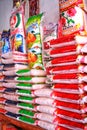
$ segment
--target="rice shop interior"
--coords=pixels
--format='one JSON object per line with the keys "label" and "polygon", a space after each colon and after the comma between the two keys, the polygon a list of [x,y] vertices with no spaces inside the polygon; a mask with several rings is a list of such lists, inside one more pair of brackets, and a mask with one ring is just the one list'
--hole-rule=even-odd
{"label": "rice shop interior", "polygon": [[87,130],[87,66],[87,0],[0,0],[0,130]]}

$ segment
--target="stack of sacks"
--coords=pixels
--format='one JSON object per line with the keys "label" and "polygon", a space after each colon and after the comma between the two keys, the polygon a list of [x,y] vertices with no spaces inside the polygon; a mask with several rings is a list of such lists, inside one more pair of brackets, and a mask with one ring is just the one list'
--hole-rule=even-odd
{"label": "stack of sacks", "polygon": [[[19,95],[26,95],[24,96],[20,96],[20,100],[18,101],[24,100],[24,102],[29,102],[34,104],[34,111],[36,111],[34,115],[34,117],[36,120],[36,125],[39,125],[40,127],[47,128],[47,125],[50,130],[52,129],[52,130],[57,126],[53,124],[52,125],[53,119],[53,118],[52,114],[48,114],[51,113],[51,108],[53,100],[51,98],[50,100],[52,91],[49,88],[48,89],[45,80],[46,82],[46,72],[44,70],[42,59],[42,49],[41,36],[40,27],[41,19],[43,14],[38,14],[40,15],[33,16],[29,18],[27,23],[26,26],[27,37],[26,41],[28,45],[28,55],[29,69],[26,69],[18,71],[15,73],[20,77],[16,77],[16,80],[20,82],[18,86],[17,87],[21,89],[18,91]],[[54,108],[52,106],[52,108],[54,112]],[[49,119],[48,121],[48,117],[49,115]],[[40,112],[37,112],[38,111]]]}
{"label": "stack of sacks", "polygon": [[77,62],[79,63],[78,72],[79,70],[79,80],[80,86],[79,84],[79,89],[81,93],[81,98],[80,102],[82,105],[81,106],[81,110],[83,118],[84,125],[84,129],[87,129],[87,124],[86,126],[87,122],[87,113],[86,115],[87,111],[86,108],[87,110],[87,36],[81,36],[79,35],[75,37],[76,41],[76,43],[77,43],[80,50],[80,53],[77,58]]}
{"label": "stack of sacks", "polygon": [[[20,70],[15,73],[19,76],[14,79],[18,82],[20,82],[15,86],[18,88],[20,88],[16,91],[17,95],[19,95],[18,101],[19,101],[21,102],[16,105],[20,108],[22,109],[17,113],[21,114],[21,117],[20,115],[19,120],[23,121],[27,123],[32,123],[32,124],[34,123],[35,125],[35,120],[36,116],[35,118],[36,109],[35,109],[37,105],[36,106],[35,100],[36,96],[35,91],[37,91],[37,90],[42,88],[46,86],[45,83],[46,78],[46,74],[44,70],[37,69],[33,69],[33,67],[31,70],[27,69]],[[29,120],[29,117],[33,118],[31,120],[34,122],[30,122]]]}
{"label": "stack of sacks", "polygon": [[[35,118],[37,118],[36,124],[41,127],[45,129],[48,129],[53,130],[57,127],[58,121],[56,117],[56,114],[57,108],[55,108],[55,103],[56,103],[54,99],[52,98],[53,96],[53,90],[49,88],[49,87],[45,82],[46,86],[45,88],[38,89],[33,92],[36,96],[38,98],[34,98],[36,99],[34,100],[37,105],[35,108],[36,111],[39,111],[35,114]],[[57,34],[56,31],[57,25],[53,24],[54,23],[49,23],[49,25],[46,25],[42,28],[44,28],[43,33],[43,41],[47,41],[47,39],[52,40],[50,39],[55,39],[57,38]],[[43,55],[42,57],[43,65],[45,61],[44,62]],[[42,55],[43,53],[43,46],[42,48]]]}
{"label": "stack of sacks", "polygon": [[[2,96],[6,99],[4,108],[8,111],[6,114],[8,116],[15,118],[19,117],[18,111],[21,110],[17,107],[18,101],[18,99],[19,97],[16,92],[17,90],[16,85],[17,83],[15,79],[17,69],[18,70],[23,69],[28,67],[26,47],[24,33],[24,21],[23,16],[24,12],[23,11],[24,7],[23,6],[25,5],[23,5],[18,8],[13,10],[10,20],[10,43],[7,42],[7,40],[3,46],[3,49],[1,49],[5,52],[3,54],[2,52],[2,57],[3,57],[2,61],[4,64],[3,74],[5,75],[4,81],[3,82],[3,86],[6,88]],[[10,46],[11,44],[11,48]]]}
{"label": "stack of sacks", "polygon": [[7,112],[9,111],[5,109],[6,103],[7,105],[8,100],[13,100],[17,98],[15,94],[16,89],[14,84],[16,84],[14,80],[15,76],[15,66],[13,61],[12,52],[10,38],[10,31],[4,31],[2,32],[2,36],[1,38],[3,42],[1,56],[1,60],[3,64],[3,68],[2,72],[4,76],[4,78],[2,84],[4,91],[3,89],[3,93],[0,93],[0,97],[3,98],[4,102],[3,108],[4,108],[6,112],[3,114],[7,114]]}
{"label": "stack of sacks", "polygon": [[[46,73],[43,69],[42,61],[41,46],[40,36],[39,23],[42,16],[42,14],[39,15],[32,18],[33,17],[30,17],[26,25],[27,29],[26,28],[27,33],[27,37],[26,40],[28,45],[29,43],[28,50],[28,62],[26,62],[30,65],[27,68],[18,70],[17,69],[16,74],[15,81],[17,82],[16,87],[19,90],[16,90],[16,94],[18,95],[17,101],[19,102],[17,105],[19,109],[17,112],[17,114],[21,114],[20,115],[17,119],[24,122],[34,125],[36,125],[35,114],[36,108],[35,110],[36,105],[35,101],[36,95],[34,93],[35,90],[40,89],[46,87],[45,81],[46,79]],[[37,20],[38,22],[36,25]],[[34,35],[32,34],[33,32],[34,34]],[[33,41],[32,42],[32,43],[29,42]],[[31,20],[35,20],[33,21]],[[35,21],[36,20],[36,23]],[[29,32],[30,31],[32,32]]]}
{"label": "stack of sacks", "polygon": [[3,85],[4,83],[5,82],[9,82],[7,83],[15,81],[14,80],[15,72],[14,68],[14,64],[12,54],[12,52],[10,40],[10,31],[3,31],[2,34],[2,39],[3,43],[1,56],[1,60],[3,64],[3,71],[2,71],[4,76]]}
{"label": "stack of sacks", "polygon": [[58,129],[59,127],[59,126],[69,129],[84,129],[84,123],[82,111],[81,112],[82,107],[81,107],[83,102],[81,101],[83,96],[80,86],[84,85],[84,83],[82,83],[82,78],[79,74],[82,70],[80,63],[80,59],[79,57],[83,52],[81,48],[81,44],[85,44],[81,42],[79,46],[76,40],[74,35],[68,35],[55,40],[52,40],[44,43],[44,59],[46,60],[50,59],[48,60],[50,61],[46,62],[45,66],[47,73],[47,78],[46,83],[50,86],[53,91],[51,95],[55,101],[54,100],[54,104],[52,103],[53,107],[54,105],[56,109],[57,108],[56,114],[58,123]]}
{"label": "stack of sacks", "polygon": [[[56,120],[55,122],[56,118],[57,117],[53,116],[53,110],[55,113],[55,108],[53,108],[53,103],[55,107],[54,99],[51,98],[52,90],[46,86],[46,77],[42,77],[42,72],[44,73],[43,67],[42,52],[41,36],[40,36],[41,34],[40,29],[41,27],[40,22],[42,15],[43,14],[38,14],[40,15],[34,16],[30,18],[29,19],[26,26],[27,28],[27,35],[28,51],[28,56],[30,72],[33,72],[34,78],[33,76],[30,80],[30,82],[37,87],[37,85],[41,85],[39,84],[43,83],[42,87],[39,88],[33,91],[33,93],[35,96],[34,103],[37,104],[35,108],[36,111],[40,111],[35,114],[35,118],[37,119],[36,122],[37,125],[45,129],[47,129],[54,130],[56,127],[58,122]],[[55,32],[53,31],[56,29],[52,28],[51,32]],[[36,74],[36,76],[40,76],[39,77],[35,77],[35,72]],[[53,38],[53,36],[50,36],[50,38]],[[46,36],[44,40],[46,40],[47,37]],[[47,74],[43,75],[44,76]],[[35,79],[37,80],[34,80]]]}
{"label": "stack of sacks", "polygon": [[1,37],[3,37],[1,35],[3,34],[0,34],[0,113],[1,113],[5,114],[6,112],[6,110],[4,108],[4,104],[6,100],[6,99],[2,97],[2,95],[5,89],[5,86],[4,88],[2,84],[4,79],[3,70],[3,66],[5,65],[2,64],[2,60],[1,56],[2,52],[2,46],[4,42],[3,42]]}
{"label": "stack of sacks", "polygon": [[[82,38],[81,37],[81,42],[78,43],[84,44],[79,46],[76,40],[77,47],[76,49],[76,53],[72,54],[73,53],[72,49],[70,54],[69,57],[66,51],[66,57],[61,58],[64,54],[60,56],[61,57],[56,60],[52,60],[52,62],[48,64],[54,64],[57,60],[61,60],[59,62],[63,61],[64,58],[65,62],[65,66],[67,64],[68,66],[61,67],[57,67],[53,68],[50,72],[51,72],[52,76],[50,76],[49,76],[51,81],[54,80],[56,84],[57,83],[58,83],[57,85],[53,85],[53,88],[57,88],[54,90],[58,91],[57,94],[58,97],[60,91],[61,91],[61,96],[65,97],[67,98],[66,94],[63,94],[62,93],[63,92],[67,93],[67,89],[66,91],[65,88],[69,87],[70,91],[73,87],[76,87],[77,85],[77,89],[80,90],[78,94],[77,92],[72,90],[71,93],[68,91],[70,93],[69,96],[70,94],[69,98],[74,99],[76,99],[79,103],[81,107],[79,108],[81,112],[82,107],[82,103],[83,105],[84,103],[85,102],[80,100],[85,98],[83,98],[85,94],[81,94],[83,93],[80,87],[85,85],[84,79],[85,81],[84,73],[84,71],[82,75],[81,73],[83,66],[81,62],[82,62],[83,58],[82,53],[84,53],[80,51],[83,51],[85,49],[84,42],[84,38]],[[60,18],[59,22],[61,31],[61,34],[59,30],[58,36],[62,36],[61,35],[68,37],[67,35],[73,34],[76,36],[77,32],[79,34],[85,34],[85,31],[87,31],[87,20],[86,20],[87,15],[85,14],[85,10],[87,10],[87,1],[85,0],[79,0],[71,1],[67,0],[65,1],[59,0],[60,8]],[[71,114],[73,113],[69,114],[69,113],[65,114],[65,112],[61,112],[63,113],[62,119],[60,116],[60,120],[61,126],[65,126],[65,127],[70,129],[76,126],[78,128],[84,129],[84,124],[86,120],[84,122],[83,115],[80,111],[80,115],[74,116],[75,114],[76,113]],[[70,65],[66,63],[66,59],[69,59],[67,60],[71,61],[73,57],[74,59],[76,54],[76,63],[78,64],[74,64],[72,69],[71,65]],[[76,122],[77,118],[79,119],[79,123],[81,122],[81,124],[79,124]],[[63,45],[63,47],[61,50],[67,51],[66,50]],[[71,115],[76,118],[71,119],[70,115],[71,116]],[[70,116],[66,117],[63,115],[67,115],[68,114]],[[64,117],[66,119],[68,119],[63,121]],[[65,41],[62,38],[63,42]],[[57,74],[54,77],[53,75]],[[64,98],[63,101],[66,101]],[[71,44],[69,47],[71,48]],[[72,120],[70,121],[68,121],[66,120]],[[84,46],[84,48],[81,47]],[[61,52],[58,50],[57,50],[57,51]],[[51,53],[53,53],[52,50]],[[72,123],[70,122],[73,121]],[[55,49],[54,51],[56,51]],[[64,65],[63,63],[62,65]],[[71,84],[71,88],[70,86]],[[59,98],[58,100],[60,100]],[[81,117],[82,115],[82,119]],[[82,40],[83,39],[83,42]],[[67,101],[68,103],[68,100]],[[70,106],[69,107],[70,109]],[[64,122],[66,123],[63,123]],[[70,125],[67,125],[68,124]]]}

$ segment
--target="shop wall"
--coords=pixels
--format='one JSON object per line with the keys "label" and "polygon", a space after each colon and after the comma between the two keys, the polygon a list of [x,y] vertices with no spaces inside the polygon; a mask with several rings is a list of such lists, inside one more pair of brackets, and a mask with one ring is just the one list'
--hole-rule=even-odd
{"label": "shop wall", "polygon": [[58,0],[40,0],[40,12],[45,12],[45,20],[44,18],[45,22],[46,24],[47,22],[47,24],[51,22],[56,23],[58,23],[59,13],[59,11]]}
{"label": "shop wall", "polygon": [[[59,15],[58,12],[58,0],[40,0],[40,12],[45,12],[45,23],[53,22],[57,23]],[[11,10],[13,5],[13,1],[11,0],[0,0],[0,32],[4,29],[9,29],[9,19],[11,14]],[[25,21],[27,21],[27,20],[29,13],[28,11],[30,10],[26,9],[27,12],[26,13]],[[29,8],[28,4],[27,3],[26,7]]]}
{"label": "shop wall", "polygon": [[11,14],[11,11],[13,4],[12,0],[0,0],[0,32],[4,29],[9,29],[9,18]]}

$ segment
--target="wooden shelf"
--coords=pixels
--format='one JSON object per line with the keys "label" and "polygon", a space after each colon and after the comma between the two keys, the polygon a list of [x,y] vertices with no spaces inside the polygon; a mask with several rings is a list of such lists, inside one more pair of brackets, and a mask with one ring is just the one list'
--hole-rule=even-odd
{"label": "wooden shelf", "polygon": [[6,130],[6,126],[9,124],[12,124],[23,129],[24,130],[45,130],[39,127],[28,124],[14,119],[6,116],[0,113],[0,118],[2,126],[1,130]]}

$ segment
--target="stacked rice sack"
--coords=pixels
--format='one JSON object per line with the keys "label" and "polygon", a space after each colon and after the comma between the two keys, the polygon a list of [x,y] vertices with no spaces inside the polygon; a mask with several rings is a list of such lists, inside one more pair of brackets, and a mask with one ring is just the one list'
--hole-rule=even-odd
{"label": "stacked rice sack", "polygon": [[12,55],[12,51],[10,39],[10,31],[3,31],[2,34],[2,38],[3,44],[2,49],[1,58],[3,65],[3,74],[4,76],[3,85],[5,88],[4,83],[8,82],[6,83],[13,82],[14,82],[14,78],[15,74],[14,64]]}
{"label": "stacked rice sack", "polygon": [[[3,91],[0,96],[1,97],[3,98],[3,103],[4,101],[3,106],[4,110],[6,111],[3,113],[7,115],[11,108],[12,111],[13,110],[14,110],[15,104],[13,103],[12,105],[11,102],[15,102],[17,99],[17,95],[15,94],[16,90],[16,83],[14,79],[16,75],[15,71],[16,69],[15,70],[15,65],[14,61],[13,56],[11,45],[10,38],[10,31],[3,31],[2,33],[2,37],[1,37],[3,42],[1,56],[1,60],[3,64],[3,68],[2,72],[4,77],[2,83],[1,83],[3,87]],[[13,104],[13,108],[12,107]]]}
{"label": "stacked rice sack", "polygon": [[[19,101],[24,102],[24,106],[26,109],[30,109],[31,113],[33,113],[32,120],[34,121],[33,124],[36,125],[37,125],[36,116],[37,110],[36,108],[38,104],[37,105],[36,99],[38,95],[43,88],[46,88],[46,82],[45,84],[46,78],[46,72],[44,70],[42,62],[42,47],[41,38],[40,25],[42,17],[43,14],[40,14],[33,16],[29,18],[26,24],[26,39],[28,54],[28,68],[26,69],[22,69],[16,72],[16,73],[18,76],[17,78],[16,76],[16,81],[20,83],[15,87],[19,88],[20,89],[16,92],[20,95],[19,100]],[[27,114],[26,112],[26,116],[22,118],[22,117],[18,119],[24,121],[26,121],[23,119],[27,119]],[[29,123],[29,119],[25,122]],[[20,106],[21,104],[18,104],[20,108]],[[23,103],[22,102],[22,107],[23,107]],[[29,105],[29,104],[31,104],[30,108]],[[25,105],[26,102],[26,106]]]}
{"label": "stacked rice sack", "polygon": [[86,110],[87,106],[87,88],[86,83],[87,85],[87,78],[86,80],[87,74],[87,68],[86,70],[87,60],[86,62],[87,58],[86,60],[87,52],[87,47],[86,49],[87,45],[87,36],[76,36],[75,38],[76,40],[77,45],[78,43],[78,48],[80,49],[80,53],[77,58],[77,62],[79,63],[78,69],[79,75],[78,74],[79,84],[79,88],[81,100],[80,101],[81,107],[81,111],[83,119],[84,126],[84,130],[87,129],[87,124],[86,126],[87,122],[86,114],[87,112]]}
{"label": "stacked rice sack", "polygon": [[[45,81],[46,87],[44,88],[35,90],[34,92],[37,97],[36,99],[35,97],[35,103],[38,104],[35,108],[37,112],[35,115],[35,116],[37,120],[36,123],[37,121],[37,125],[45,129],[54,130],[57,126],[58,122],[56,121],[58,121],[56,117],[56,114],[55,114],[57,110],[57,108],[55,108],[55,101],[53,97],[53,91]],[[57,25],[53,23],[49,23],[47,26],[46,24],[44,25],[43,23],[42,27],[43,25],[43,41],[54,39],[58,38],[57,37]],[[44,66],[45,63],[43,49],[44,48],[42,43],[42,62]],[[45,66],[44,69],[46,72]],[[47,77],[47,72],[46,75]]]}
{"label": "stacked rice sack", "polygon": [[[16,71],[20,70],[21,69],[27,68],[28,66],[27,54],[25,41],[24,28],[24,17],[23,19],[24,11],[24,5],[22,5],[18,8],[14,9],[13,10],[10,20],[10,39],[11,51],[9,53],[7,52],[3,55],[1,56],[4,57],[2,61],[4,65],[3,73],[5,76],[3,83],[3,86],[6,88],[2,96],[6,99],[4,109],[7,111],[6,116],[11,116],[9,117],[16,118],[16,119],[20,116],[21,110],[23,113],[23,109],[21,109],[21,108],[17,106],[19,102],[19,100],[18,100],[20,96],[17,93],[18,88],[16,87],[18,83],[15,78],[16,78]],[[7,48],[6,47],[5,49],[4,47],[5,52]],[[7,43],[6,41],[6,46],[7,47]],[[26,113],[25,111],[24,113]]]}
{"label": "stacked rice sack", "polygon": [[55,99],[56,103],[57,112],[56,115],[58,119],[58,125],[64,127],[68,129],[82,129],[84,128],[82,115],[81,111],[81,107],[80,100],[81,100],[79,88],[78,64],[77,59],[80,50],[77,50],[77,44],[75,40],[75,36],[73,35],[69,35],[71,36],[66,36],[58,39],[49,41],[50,42],[45,43],[45,51],[46,57],[44,58],[50,59],[49,62],[46,63],[47,77],[47,84],[49,84],[53,90],[53,98]]}
{"label": "stacked rice sack", "polygon": [[[82,31],[86,30],[84,23],[83,17],[83,13],[82,9],[78,7],[79,5],[77,1],[77,5],[72,7],[68,7],[61,12],[59,29],[60,29],[61,29],[61,33],[60,32],[60,30],[59,30],[58,30],[60,34],[59,35],[62,34],[64,36],[55,40],[47,41],[49,42],[44,42],[44,63],[47,73],[47,78],[46,83],[53,89],[53,93],[52,93],[54,100],[55,98],[54,105],[55,103],[55,108],[57,108],[56,112],[57,120],[57,127],[53,129],[62,129],[66,130],[69,129],[76,130],[74,129],[83,130],[86,123],[86,114],[84,117],[83,111],[84,113],[83,107],[87,104],[84,104],[86,97],[84,99],[84,95],[86,94],[82,89],[86,81],[85,79],[86,77],[84,76],[85,72],[84,71],[82,75],[82,70],[83,66],[81,62],[84,59],[82,55],[83,55],[85,48],[84,49],[86,39],[81,37],[81,42],[77,42],[76,38],[74,37],[77,35],[77,31],[78,33],[82,33]],[[64,1],[63,1],[60,0],[60,4],[61,2],[63,3],[62,6],[64,5]],[[69,1],[65,1],[67,3],[66,6],[69,2]],[[82,41],[82,39],[83,39],[85,40]],[[78,37],[79,41],[80,41],[80,40]],[[81,57],[81,61],[80,59]]]}
{"label": "stacked rice sack", "polygon": [[4,43],[2,40],[2,32],[0,35],[0,113],[4,113],[2,114],[6,113],[6,110],[4,108],[4,104],[6,100],[3,96],[2,98],[3,91],[4,93],[5,87],[3,85],[4,76],[3,73],[3,66],[4,66],[2,62],[2,56],[1,58],[2,51],[2,47]]}
{"label": "stacked rice sack", "polygon": [[[81,35],[86,35],[87,29],[87,16],[86,12],[87,8],[87,1],[85,0],[83,0],[79,1],[81,0],[71,1],[71,2],[67,0],[68,1],[65,1],[59,0],[60,8],[60,21],[61,25],[62,35],[66,36],[70,34],[76,34],[74,35],[79,38],[75,38],[76,40],[77,48],[76,49],[78,53],[77,60],[76,60],[78,64],[78,69],[77,76],[79,80],[78,86],[80,87],[78,89],[82,91],[78,91],[81,92],[80,94],[80,98],[81,98],[80,100],[81,108],[82,110],[82,106],[86,106],[81,104],[85,104],[81,101],[82,100],[85,98],[82,99],[83,95],[84,95],[86,94],[82,94],[85,92],[83,92],[81,86],[85,86],[83,85],[85,82],[83,80],[85,76],[85,72],[82,71],[82,67],[84,63],[82,63],[82,57],[85,57],[82,55],[86,54],[85,48],[86,46],[86,36],[84,37],[80,36],[76,36],[77,34],[77,33]],[[84,119],[84,117],[82,120],[83,124],[84,122],[85,124]],[[82,116],[83,118],[83,114],[81,114]],[[77,39],[78,39],[80,40],[77,41]],[[80,59],[81,57],[81,60]]]}
{"label": "stacked rice sack", "polygon": [[12,91],[8,96],[6,94],[6,98],[10,99],[11,100],[7,100],[5,108],[8,112],[6,115],[21,121],[31,124],[35,125],[35,119],[33,117],[35,112],[33,112],[34,106],[32,103],[33,98],[32,97],[31,91],[29,89],[32,85],[26,82],[31,78],[29,77],[24,75],[24,71],[26,74],[26,71],[29,72],[28,61],[26,45],[25,37],[24,20],[24,3],[17,8],[13,10],[12,15],[10,19],[11,33],[11,37],[12,53],[15,67],[14,71],[15,70],[14,84],[13,85],[15,88],[15,95],[12,95]]}
{"label": "stacked rice sack", "polygon": [[[40,89],[46,87],[45,81],[46,79],[46,72],[43,70],[41,48],[40,35],[40,31],[38,25],[39,27],[39,22],[35,25],[32,23],[36,22],[34,21],[31,22],[27,23],[28,24],[32,24],[30,28],[27,29],[28,32],[32,30],[30,29],[35,29],[37,37],[35,37],[36,42],[33,42],[34,48],[30,49],[35,53],[35,57],[34,54],[30,56],[30,52],[28,52],[28,56],[28,60],[23,59],[23,60],[20,59],[25,58],[22,56],[26,53],[20,52],[22,50],[15,50],[16,45],[21,42],[12,42],[17,39],[14,39],[15,35],[12,35],[11,37],[11,41],[12,45],[14,45],[12,49],[13,54],[13,58],[15,55],[15,59],[18,58],[15,61],[15,66],[16,64],[20,66],[20,68],[15,69],[15,73],[16,75],[14,79],[15,83],[16,92],[15,90],[15,95],[14,97],[11,93],[8,98],[12,99],[5,102],[10,105],[6,106],[5,105],[5,110],[9,111],[6,114],[6,115],[17,119],[18,120],[28,123],[28,124],[37,125],[36,117],[35,115],[36,111],[36,107],[37,105],[35,101],[36,95],[35,90]],[[35,17],[36,21],[39,20],[41,19],[42,13],[39,18],[37,15],[37,20],[35,15]],[[27,62],[27,66],[26,68],[22,68],[23,63],[24,63],[25,66]],[[14,19],[15,16],[13,14],[13,18],[10,19]],[[20,29],[17,26],[17,30],[19,29],[19,30],[20,31]],[[32,59],[34,63],[33,65],[32,63]],[[28,21],[32,19],[31,17]],[[13,34],[13,29],[11,33]],[[16,30],[16,34],[17,36],[17,31]],[[21,49],[24,49],[24,43],[23,48]],[[28,50],[29,51],[29,47],[28,48],[27,46]],[[22,40],[21,44],[23,42]],[[36,49],[36,51],[33,50]],[[28,38],[29,34],[27,37]],[[22,64],[21,61],[23,62]],[[6,97],[7,99],[7,94]],[[31,25],[27,25],[29,26]],[[19,34],[20,32],[19,32],[18,33]],[[27,44],[29,44],[28,42]],[[17,57],[16,56],[17,54]]]}

